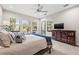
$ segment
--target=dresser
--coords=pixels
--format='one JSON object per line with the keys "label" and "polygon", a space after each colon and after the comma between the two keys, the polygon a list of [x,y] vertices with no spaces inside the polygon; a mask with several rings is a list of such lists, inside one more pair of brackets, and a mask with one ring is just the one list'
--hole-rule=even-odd
{"label": "dresser", "polygon": [[57,41],[58,41],[72,45],[76,46],[74,45],[76,45],[75,39],[75,35],[76,31],[72,30],[52,30],[52,38]]}

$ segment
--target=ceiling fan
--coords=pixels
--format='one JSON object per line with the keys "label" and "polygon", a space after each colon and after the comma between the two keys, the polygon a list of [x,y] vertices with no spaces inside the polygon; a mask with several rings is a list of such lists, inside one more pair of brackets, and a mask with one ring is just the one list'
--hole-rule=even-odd
{"label": "ceiling fan", "polygon": [[39,4],[38,5],[38,9],[37,7],[36,12],[40,12],[45,14],[43,15],[47,15],[47,13],[48,11],[41,10],[45,7]]}

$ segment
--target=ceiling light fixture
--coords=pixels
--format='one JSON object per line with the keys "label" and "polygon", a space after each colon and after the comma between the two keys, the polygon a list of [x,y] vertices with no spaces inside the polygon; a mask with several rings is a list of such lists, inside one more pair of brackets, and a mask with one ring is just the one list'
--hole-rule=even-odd
{"label": "ceiling light fixture", "polygon": [[38,6],[35,13],[38,15],[40,16],[38,17],[43,17],[47,15],[48,11],[47,10],[43,10],[44,8],[45,7],[39,4],[36,6]]}

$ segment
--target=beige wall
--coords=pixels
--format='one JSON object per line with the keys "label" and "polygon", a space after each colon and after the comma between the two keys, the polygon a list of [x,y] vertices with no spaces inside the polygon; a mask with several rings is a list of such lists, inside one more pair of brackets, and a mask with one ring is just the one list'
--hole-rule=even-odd
{"label": "beige wall", "polygon": [[0,5],[0,27],[2,24],[2,7]]}
{"label": "beige wall", "polygon": [[46,19],[51,20],[53,20],[53,23],[64,23],[64,30],[75,30],[76,32],[76,44],[79,45],[79,6],[75,6],[75,7],[64,10],[53,15],[47,17]]}

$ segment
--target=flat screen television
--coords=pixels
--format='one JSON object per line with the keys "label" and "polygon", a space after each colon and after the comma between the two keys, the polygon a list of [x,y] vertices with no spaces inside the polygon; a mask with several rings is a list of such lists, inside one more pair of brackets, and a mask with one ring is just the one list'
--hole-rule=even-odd
{"label": "flat screen television", "polygon": [[64,29],[64,23],[60,23],[58,24],[54,24],[54,29]]}

